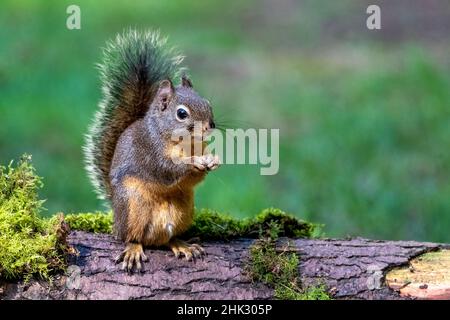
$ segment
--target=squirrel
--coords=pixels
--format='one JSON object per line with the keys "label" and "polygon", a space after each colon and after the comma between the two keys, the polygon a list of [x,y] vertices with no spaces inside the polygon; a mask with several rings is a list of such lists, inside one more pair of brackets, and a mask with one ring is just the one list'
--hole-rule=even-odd
{"label": "squirrel", "polygon": [[[84,148],[86,168],[99,198],[107,201],[111,204],[114,216],[114,235],[125,243],[125,249],[115,260],[122,263],[121,269],[142,271],[142,262],[149,260],[143,251],[146,246],[168,246],[177,258],[184,255],[187,260],[193,260],[206,254],[199,244],[190,244],[176,238],[188,229],[194,218],[194,187],[203,180],[206,174],[221,165],[218,157],[206,152],[204,139],[216,127],[210,102],[194,91],[191,80],[187,77],[181,64],[183,58],[167,45],[167,39],[160,36],[159,32],[128,30],[109,41],[103,51],[103,59],[99,66],[102,85],[102,98],[87,135]],[[177,143],[172,141],[171,136],[174,130],[183,129],[193,133],[195,123],[201,123],[201,154],[178,154]],[[189,161],[173,161],[174,154]],[[172,79],[181,77],[180,84],[175,87]]]}

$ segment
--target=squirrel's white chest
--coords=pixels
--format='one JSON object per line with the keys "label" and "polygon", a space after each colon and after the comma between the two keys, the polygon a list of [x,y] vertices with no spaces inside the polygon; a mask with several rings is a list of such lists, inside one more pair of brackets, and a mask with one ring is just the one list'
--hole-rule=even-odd
{"label": "squirrel's white chest", "polygon": [[175,202],[163,202],[155,206],[148,223],[145,238],[145,243],[148,245],[163,245],[168,243],[170,239],[186,230],[192,222],[193,216],[193,209],[185,206],[181,206]]}

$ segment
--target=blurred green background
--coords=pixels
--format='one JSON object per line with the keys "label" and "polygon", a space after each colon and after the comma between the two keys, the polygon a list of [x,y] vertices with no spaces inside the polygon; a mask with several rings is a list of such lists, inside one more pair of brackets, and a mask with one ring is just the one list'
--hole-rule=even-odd
{"label": "blurred green background", "polygon": [[[329,236],[356,235],[375,238],[410,239],[450,242],[450,4],[447,0],[335,1],[210,1],[19,1],[2,1],[0,13],[0,162],[4,164],[26,152],[32,154],[39,174],[45,178],[42,197],[46,198],[47,213],[90,211],[103,208],[96,198],[83,168],[81,148],[84,134],[100,97],[100,83],[95,64],[100,60],[103,43],[127,27],[160,29],[187,57],[186,61],[196,89],[212,101],[218,120],[233,127],[280,128],[280,172],[274,176],[259,176],[259,166],[225,166],[207,178],[197,191],[197,207],[209,207],[241,217],[252,215],[269,206],[277,207],[312,221],[326,224],[325,233]],[[365,27],[366,9],[369,4],[380,4],[382,12],[382,30],[370,31]],[[66,25],[66,7],[74,3],[81,7],[81,30],[67,30]]]}

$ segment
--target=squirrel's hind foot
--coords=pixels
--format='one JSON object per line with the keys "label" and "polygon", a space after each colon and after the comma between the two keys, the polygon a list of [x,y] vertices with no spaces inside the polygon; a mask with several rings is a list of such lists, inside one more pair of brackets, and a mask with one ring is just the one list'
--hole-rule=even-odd
{"label": "squirrel's hind foot", "polygon": [[200,245],[196,244],[190,244],[184,241],[177,239],[172,239],[168,244],[168,246],[172,251],[177,258],[183,254],[187,261],[189,261],[194,260],[198,258],[202,258],[206,253],[205,251]]}
{"label": "squirrel's hind foot", "polygon": [[136,243],[128,243],[125,248],[120,255],[115,258],[115,262],[118,263],[122,262],[121,269],[123,270],[127,270],[128,272],[132,272],[134,266],[136,266],[136,270],[141,273],[142,267],[141,261],[144,262],[148,260],[148,259],[144,252],[142,244]]}

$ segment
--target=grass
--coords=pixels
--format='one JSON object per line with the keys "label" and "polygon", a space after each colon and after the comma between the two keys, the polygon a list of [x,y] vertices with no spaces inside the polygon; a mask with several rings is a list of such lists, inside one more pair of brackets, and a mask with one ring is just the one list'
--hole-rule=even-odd
{"label": "grass", "polygon": [[[41,197],[47,198],[48,215],[62,210],[66,212],[88,212],[104,209],[93,193],[84,170],[82,152],[83,137],[100,97],[100,85],[96,68],[104,42],[127,27],[158,28],[185,54],[195,87],[212,102],[218,122],[236,126],[280,128],[280,172],[274,176],[260,176],[258,166],[224,166],[209,176],[196,192],[196,206],[214,208],[238,218],[252,216],[268,207],[278,207],[309,220],[326,224],[328,236],[354,235],[378,238],[423,240],[449,242],[450,213],[450,108],[450,73],[448,37],[434,42],[433,38],[389,39],[401,33],[388,28],[379,33],[370,33],[359,25],[365,9],[359,2],[325,2],[308,1],[278,4],[235,1],[204,1],[128,2],[100,3],[81,0],[82,30],[68,31],[65,27],[65,9],[69,3],[58,1],[10,1],[3,2],[0,14],[0,35],[2,42],[0,53],[0,162],[5,163],[25,152],[32,152],[37,169],[46,178]],[[404,34],[411,34],[419,24],[413,16],[421,17],[421,11],[412,5],[398,15],[398,24],[410,22]],[[432,18],[439,23],[440,14]]]}

